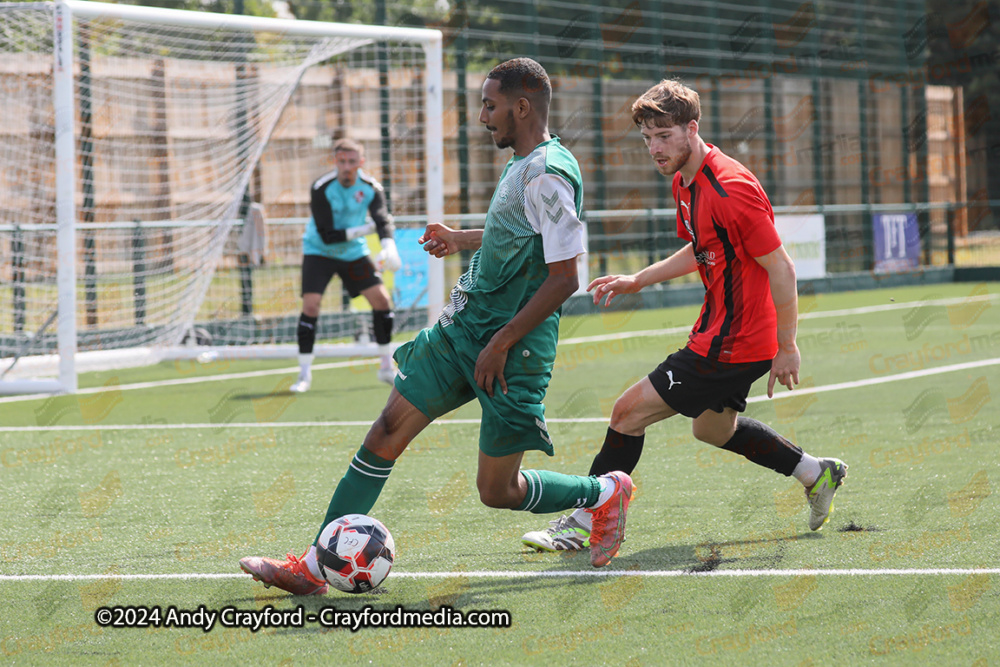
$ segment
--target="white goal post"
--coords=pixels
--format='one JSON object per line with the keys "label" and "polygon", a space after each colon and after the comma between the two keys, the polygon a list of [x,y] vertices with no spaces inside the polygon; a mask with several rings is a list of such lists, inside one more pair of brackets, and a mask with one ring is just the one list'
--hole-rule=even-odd
{"label": "white goal post", "polygon": [[[0,166],[0,394],[76,392],[79,372],[156,363],[185,356],[293,357],[297,351],[280,332],[299,311],[298,270],[311,181],[332,168],[331,138],[348,136],[365,146],[366,170],[383,183],[398,227],[421,228],[428,220],[443,221],[442,36],[438,30],[226,15],[72,0],[51,3],[0,3]],[[441,311],[445,294],[443,261],[427,257],[420,273],[421,291],[406,306],[426,325]],[[268,246],[242,247],[249,209],[266,210]],[[318,346],[317,355],[374,354],[374,344],[339,347]],[[198,345],[203,323],[226,345],[209,349]]]}

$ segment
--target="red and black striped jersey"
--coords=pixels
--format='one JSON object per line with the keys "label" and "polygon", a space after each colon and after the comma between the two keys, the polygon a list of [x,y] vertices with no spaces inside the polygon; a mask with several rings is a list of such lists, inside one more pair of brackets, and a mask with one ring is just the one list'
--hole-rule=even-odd
{"label": "red and black striped jersey", "polygon": [[754,258],[764,256],[780,247],[781,242],[775,227],[772,207],[758,179],[740,163],[709,144],[709,152],[692,182],[684,187],[680,172],[676,172],[672,185],[673,195],[677,205],[678,236],[692,242],[699,273],[706,289],[705,299],[701,313],[689,336],[688,348],[703,357],[728,363],[743,363],[772,359],[777,352],[777,319],[767,272]]}

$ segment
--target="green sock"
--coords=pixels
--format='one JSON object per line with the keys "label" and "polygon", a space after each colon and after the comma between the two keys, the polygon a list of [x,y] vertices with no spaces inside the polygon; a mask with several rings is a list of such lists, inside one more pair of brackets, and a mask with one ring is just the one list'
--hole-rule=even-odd
{"label": "green sock", "polygon": [[338,485],[331,499],[325,518],[314,543],[327,525],[338,518],[348,514],[367,514],[375,503],[392,469],[394,462],[386,460],[371,452],[362,446],[353,459],[344,476]]}
{"label": "green sock", "polygon": [[589,507],[596,503],[600,493],[600,484],[596,478],[562,474],[548,471],[522,470],[521,474],[527,482],[528,488],[525,498],[517,510],[541,514],[553,513],[571,508]]}

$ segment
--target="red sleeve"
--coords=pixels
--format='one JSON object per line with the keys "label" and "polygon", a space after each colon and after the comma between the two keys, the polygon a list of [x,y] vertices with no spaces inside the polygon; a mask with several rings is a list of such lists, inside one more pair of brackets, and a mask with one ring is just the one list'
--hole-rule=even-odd
{"label": "red sleeve", "polygon": [[759,184],[743,181],[726,183],[726,188],[730,198],[729,209],[732,213],[731,222],[741,239],[743,246],[752,257],[761,257],[775,251],[782,243],[775,226],[773,211],[769,201]]}

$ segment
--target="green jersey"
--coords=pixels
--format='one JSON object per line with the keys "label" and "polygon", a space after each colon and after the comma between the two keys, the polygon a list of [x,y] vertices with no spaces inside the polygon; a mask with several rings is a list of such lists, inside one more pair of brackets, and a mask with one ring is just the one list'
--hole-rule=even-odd
{"label": "green jersey", "polygon": [[[456,284],[439,320],[446,333],[459,333],[483,346],[525,306],[548,276],[547,264],[574,258],[585,252],[584,228],[580,218],[583,194],[580,168],[574,156],[554,136],[523,157],[513,156],[503,171],[488,209],[481,246]],[[512,349],[509,363],[518,358],[525,368],[550,373],[556,354],[560,308],[528,334]]]}

